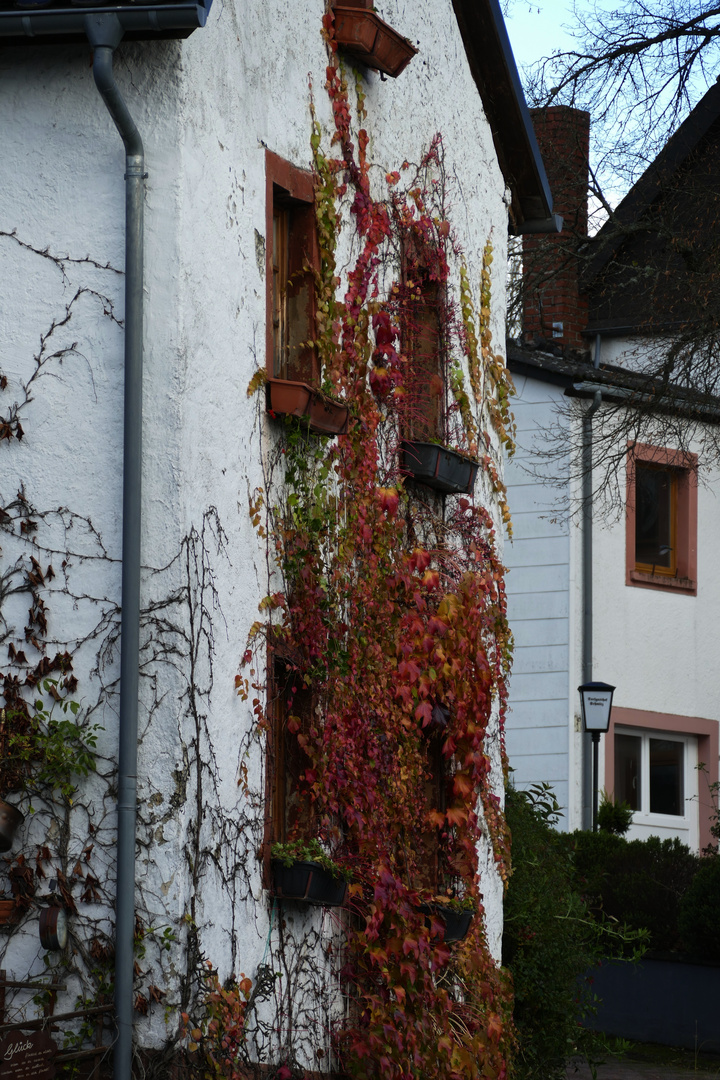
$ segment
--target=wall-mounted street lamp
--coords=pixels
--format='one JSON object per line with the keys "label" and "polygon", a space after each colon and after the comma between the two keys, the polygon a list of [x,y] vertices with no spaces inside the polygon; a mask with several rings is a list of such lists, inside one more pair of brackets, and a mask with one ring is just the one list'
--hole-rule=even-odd
{"label": "wall-mounted street lamp", "polygon": [[597,831],[598,795],[598,756],[600,735],[607,733],[610,721],[613,695],[615,687],[603,682],[588,682],[578,687],[581,699],[582,718],[584,731],[591,734],[593,745],[593,803],[592,824],[593,832]]}

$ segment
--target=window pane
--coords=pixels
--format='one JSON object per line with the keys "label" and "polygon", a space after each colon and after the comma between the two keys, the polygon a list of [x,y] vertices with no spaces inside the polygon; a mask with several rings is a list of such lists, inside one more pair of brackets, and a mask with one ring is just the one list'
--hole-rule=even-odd
{"label": "window pane", "polygon": [[641,743],[641,737],[618,734],[615,737],[615,777],[614,792],[615,800],[628,803],[633,810],[640,810],[641,800],[640,775]]}
{"label": "window pane", "polygon": [[670,569],[674,565],[673,538],[673,492],[674,478],[671,470],[650,467],[638,462],[636,466],[636,563]]}
{"label": "window pane", "polygon": [[443,438],[445,397],[444,369],[441,336],[441,292],[438,283],[419,271],[419,280],[407,283],[410,293],[405,313],[404,346],[408,353],[409,365],[406,403],[409,413],[409,437],[423,440]]}
{"label": "window pane", "polygon": [[289,211],[275,206],[273,212],[273,264],[272,268],[273,296],[273,342],[274,346],[273,373],[275,377],[287,378],[287,355],[288,351],[287,332],[288,245],[289,221]]}
{"label": "window pane", "polygon": [[684,744],[674,741],[650,738],[650,812],[682,816],[684,812],[683,772]]}

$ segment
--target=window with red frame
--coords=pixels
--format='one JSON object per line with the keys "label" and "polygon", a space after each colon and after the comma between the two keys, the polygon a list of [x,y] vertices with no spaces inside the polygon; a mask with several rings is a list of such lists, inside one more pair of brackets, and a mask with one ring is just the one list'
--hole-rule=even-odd
{"label": "window with red frame", "polygon": [[315,352],[310,343],[314,337],[315,313],[314,273],[320,267],[315,218],[313,178],[309,171],[299,169],[270,151],[266,151],[266,243],[267,275],[267,325],[266,346],[268,375],[272,378],[306,382],[314,382],[318,375]]}
{"label": "window with red frame", "polygon": [[310,758],[302,746],[311,725],[313,704],[311,691],[307,688],[293,666],[275,657],[272,668],[272,677],[269,688],[269,708],[270,728],[268,734],[266,844],[297,839],[309,839],[316,835],[316,825],[313,808],[304,779],[305,772],[310,767]]}
{"label": "window with red frame", "polygon": [[[418,839],[416,854],[417,858],[416,879],[414,883],[417,888],[435,893],[439,892],[447,882],[449,875],[445,847],[443,843],[441,830],[428,822],[428,828]],[[443,753],[443,737],[439,731],[435,731],[427,740],[427,769],[425,777],[425,799],[427,810],[445,812],[448,804],[448,788],[451,776],[448,762]]]}
{"label": "window with red frame", "polygon": [[697,455],[637,443],[629,449],[627,471],[626,578],[627,585],[685,591],[694,595],[697,589]]}
{"label": "window with red frame", "polygon": [[442,283],[434,277],[427,265],[427,260],[414,254],[411,259],[409,245],[403,260],[402,304],[401,315],[403,350],[408,366],[405,381],[404,416],[404,434],[406,438],[421,441],[444,440],[446,396],[442,310],[444,291]]}

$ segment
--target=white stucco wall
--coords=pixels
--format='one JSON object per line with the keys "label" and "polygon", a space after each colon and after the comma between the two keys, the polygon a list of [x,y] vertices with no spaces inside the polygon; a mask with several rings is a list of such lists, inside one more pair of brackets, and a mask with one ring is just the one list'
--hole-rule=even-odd
{"label": "white stucco wall", "polygon": [[[720,606],[720,582],[713,569],[716,540],[720,526],[720,471],[699,443],[691,442],[689,450],[698,454],[699,479],[697,525],[697,597],[665,591],[625,586],[625,517],[596,524],[594,547],[594,581],[595,609],[598,622],[593,660],[595,671],[613,670],[618,676],[597,675],[618,684],[614,702],[620,706],[715,719],[719,717],[720,672],[715,663],[715,627]],[[601,361],[629,367],[667,345],[618,337],[603,339]],[[624,498],[626,479],[624,468],[618,476],[619,490]],[[672,450],[678,442],[662,443]]]}
{"label": "white stucco wall", "polygon": [[[247,807],[237,782],[239,764],[247,765],[249,786],[259,789],[262,764],[256,744],[241,763],[253,715],[236,697],[233,680],[259,600],[266,593],[266,562],[248,516],[248,495],[262,483],[262,441],[275,437],[256,397],[248,400],[245,389],[254,370],[264,365],[266,270],[255,239],[265,237],[265,146],[300,167],[311,165],[308,77],[327,144],[332,122],[324,85],[327,56],[319,33],[323,5],[309,0],[291,12],[277,1],[216,2],[205,27],[185,41],[120,45],[115,58],[116,78],[145,141],[147,165],[143,510],[143,667],[139,780],[141,848],[138,869],[150,923],[182,937],[188,914],[202,929],[203,948],[222,973],[255,972],[271,929],[255,854],[261,834],[260,807]],[[21,401],[47,333],[43,356],[69,350],[44,364],[22,413],[25,438],[1,449],[0,505],[8,506],[22,483],[39,516],[38,543],[68,562],[48,604],[51,642],[74,646],[80,699],[85,706],[99,702],[100,748],[109,764],[116,750],[121,500],[122,410],[124,159],[122,144],[94,86],[87,46],[0,50],[2,160],[0,368],[10,380],[1,402]],[[482,250],[489,235],[495,244],[493,329],[496,347],[503,341],[506,220],[504,185],[481,104],[468,69],[450,0],[386,0],[383,18],[419,44],[420,54],[396,82],[364,71],[370,159],[386,170],[419,159],[436,131],[443,133],[452,200],[450,212],[461,238],[473,283],[479,282]],[[234,894],[209,872],[194,896],[187,870],[188,828],[200,808],[202,834],[230,874],[231,853],[251,866],[250,889]],[[44,970],[32,929],[12,942],[3,966],[21,976]],[[99,782],[89,787],[88,814],[112,848],[112,800]],[[502,891],[488,857],[487,930],[495,955],[499,955]],[[147,954],[147,981],[171,981],[183,973],[182,951]],[[212,757],[214,784],[197,793],[193,761]],[[6,559],[29,551],[18,525],[2,542]],[[142,1037],[148,1042],[165,1038],[163,1009],[156,1007]],[[112,895],[113,865],[97,845],[95,872]],[[21,595],[3,610],[10,626],[22,628],[26,601]],[[306,917],[323,938],[327,917],[316,911]],[[31,824],[37,841],[44,826],[40,819]]]}
{"label": "white stucco wall", "polygon": [[714,568],[717,531],[720,527],[720,506],[717,493],[718,474],[714,472],[710,479],[712,486],[700,486],[698,493],[698,595],[675,594],[666,591],[625,586],[625,521],[610,529],[596,528],[594,539],[594,607],[596,623],[593,663],[597,676],[618,685],[613,703],[624,707],[716,719],[720,718],[720,677],[715,660],[717,615],[720,608],[720,586]]}

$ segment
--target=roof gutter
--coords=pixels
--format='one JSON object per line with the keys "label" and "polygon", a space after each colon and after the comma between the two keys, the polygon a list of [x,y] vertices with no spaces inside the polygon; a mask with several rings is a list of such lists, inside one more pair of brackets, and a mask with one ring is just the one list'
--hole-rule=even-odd
{"label": "roof gutter", "polygon": [[132,1072],[135,894],[135,862],[137,791],[139,655],[142,434],[144,184],[146,178],[143,142],[113,76],[113,54],[125,31],[116,14],[85,14],[85,29],[93,50],[93,75],[98,90],[123,141],[126,157],[125,300],[123,496],[120,705],[118,770],[115,975],[115,1003],[118,1032],[114,1054],[114,1080],[130,1080]]}
{"label": "roof gutter", "polygon": [[564,220],[561,215],[553,213],[549,217],[542,219],[528,219],[524,220],[516,231],[518,235],[558,233],[562,232]]}
{"label": "roof gutter", "polygon": [[126,157],[124,413],[120,711],[119,724],[115,974],[115,1004],[118,1029],[114,1058],[114,1080],[132,1080],[133,1010],[138,731],[142,432],[144,184],[146,177],[142,139],[113,77],[113,52],[122,39],[146,40],[184,37],[205,24],[212,0],[189,0],[185,2],[39,9],[24,13],[0,10],[0,43],[42,45],[88,40],[93,48],[93,73],[96,86],[122,139]]}
{"label": "roof gutter", "polygon": [[184,2],[139,4],[135,6],[113,6],[50,8],[21,12],[17,10],[0,11],[0,39],[4,39],[3,44],[21,44],[32,45],[86,40],[87,35],[87,20],[113,18],[126,39],[143,39],[168,36],[186,36],[194,29],[205,25],[210,4],[199,3],[195,0]]}

